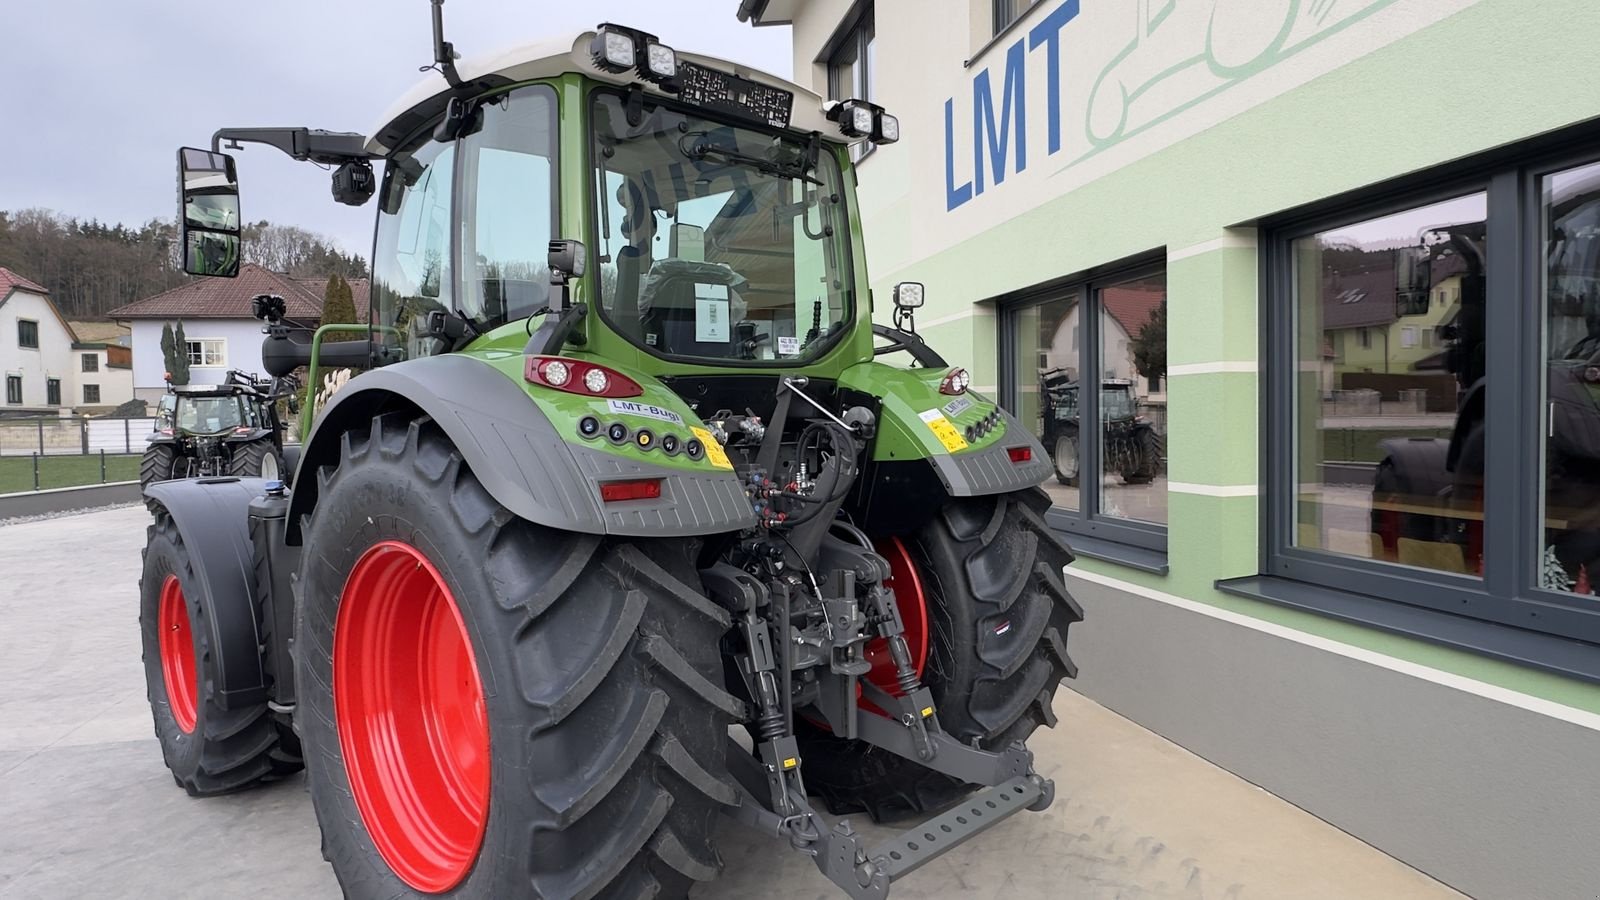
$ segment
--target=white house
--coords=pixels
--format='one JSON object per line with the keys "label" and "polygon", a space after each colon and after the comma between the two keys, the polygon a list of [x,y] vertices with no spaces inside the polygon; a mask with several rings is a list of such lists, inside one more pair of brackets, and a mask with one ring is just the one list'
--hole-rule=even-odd
{"label": "white house", "polygon": [[[321,284],[272,272],[257,265],[245,263],[236,278],[198,278],[176,288],[112,310],[111,317],[131,324],[133,352],[133,391],[136,398],[154,402],[166,391],[166,369],[160,343],[163,326],[183,323],[190,370],[190,383],[220,383],[230,368],[263,375],[260,351],[263,338],[263,323],[251,317],[251,299],[263,293],[283,296],[289,317],[304,321],[320,320],[322,305]],[[358,310],[366,304],[363,292],[353,283]]]}
{"label": "white house", "polygon": [[70,412],[95,412],[133,399],[130,348],[98,339],[85,341],[59,313],[44,287],[0,266],[0,376],[5,381],[0,416],[64,415]]}
{"label": "white house", "polygon": [[92,321],[70,321],[69,325],[79,340],[72,345],[77,383],[70,399],[79,413],[113,408],[134,398],[131,337],[129,329],[116,323]]}

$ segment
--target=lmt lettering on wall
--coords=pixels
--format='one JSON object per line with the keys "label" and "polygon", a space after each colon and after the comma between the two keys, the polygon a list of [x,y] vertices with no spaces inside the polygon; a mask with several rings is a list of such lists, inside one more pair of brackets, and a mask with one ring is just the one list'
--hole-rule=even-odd
{"label": "lmt lettering on wall", "polygon": [[1059,37],[1061,29],[1079,14],[1079,0],[1066,0],[1006,51],[1000,97],[996,99],[989,67],[975,74],[972,84],[973,171],[970,179],[957,186],[954,156],[955,124],[955,98],[946,99],[944,109],[945,141],[945,169],[947,210],[952,210],[983,194],[990,179],[995,186],[1002,184],[1010,171],[1021,172],[1027,168],[1027,102],[1025,52],[1045,46],[1048,77],[1046,96],[1048,153],[1052,155],[1061,151],[1061,114],[1062,94],[1060,82],[1061,47]]}

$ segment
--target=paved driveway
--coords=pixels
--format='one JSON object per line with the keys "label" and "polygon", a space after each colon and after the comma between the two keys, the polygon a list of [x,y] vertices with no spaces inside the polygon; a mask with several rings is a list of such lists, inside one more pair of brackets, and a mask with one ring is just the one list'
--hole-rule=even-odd
{"label": "paved driveway", "polygon": [[[176,787],[162,765],[145,700],[137,628],[137,577],[148,514],[137,507],[0,527],[0,796],[0,898],[201,897],[319,898],[339,896],[331,870],[320,858],[317,831],[302,777],[223,799],[192,800]],[[1071,900],[1292,900],[1296,898],[1459,898],[1457,894],[1370,847],[1074,693],[1064,692],[1056,707],[1062,726],[1032,742],[1044,773],[1057,781],[1058,800],[1046,814],[1020,816],[939,859],[895,887],[894,898],[1067,898]],[[806,900],[836,896],[808,861],[729,822],[720,835],[728,872],[696,898]]]}

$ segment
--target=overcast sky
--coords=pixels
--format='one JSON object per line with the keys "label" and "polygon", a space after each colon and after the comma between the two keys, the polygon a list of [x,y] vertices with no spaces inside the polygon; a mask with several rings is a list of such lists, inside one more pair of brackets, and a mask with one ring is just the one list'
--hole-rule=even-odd
{"label": "overcast sky", "polygon": [[[6,77],[0,80],[0,209],[46,207],[77,217],[136,224],[175,212],[175,149],[182,145],[206,146],[218,127],[298,126],[369,133],[389,106],[422,77],[442,78],[416,71],[433,60],[429,0],[265,0],[210,4],[176,0],[4,0]],[[464,59],[613,22],[649,30],[671,46],[737,60],[787,78],[792,67],[788,27],[753,28],[736,20],[736,0],[450,0],[444,6],[446,33]],[[299,225],[332,236],[346,251],[369,255],[375,207],[342,207],[331,200],[328,173],[308,163],[296,163],[272,148],[249,144],[238,156],[244,218]]]}

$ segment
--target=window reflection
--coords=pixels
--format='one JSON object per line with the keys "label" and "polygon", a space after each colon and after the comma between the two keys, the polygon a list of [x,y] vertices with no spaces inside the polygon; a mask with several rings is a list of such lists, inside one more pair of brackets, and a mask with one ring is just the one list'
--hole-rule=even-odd
{"label": "window reflection", "polygon": [[1018,382],[1015,386],[1017,420],[1031,425],[1055,463],[1055,474],[1042,484],[1056,506],[1075,511],[1080,509],[1078,479],[1079,455],[1077,427],[1077,383],[1080,370],[1079,297],[1075,294],[1018,310],[1015,329]]}
{"label": "window reflection", "polygon": [[1545,337],[1543,527],[1538,583],[1543,588],[1594,595],[1600,560],[1600,163],[1548,176],[1543,180]]}
{"label": "window reflection", "polygon": [[1102,469],[1100,507],[1104,515],[1163,524],[1167,523],[1166,482],[1166,282],[1164,272],[1104,286],[1098,290],[1101,340],[1100,433]]}
{"label": "window reflection", "polygon": [[1484,264],[1486,197],[1481,193],[1307,236],[1292,243],[1294,289],[1297,317],[1296,432],[1297,497],[1294,542],[1298,547],[1464,574],[1482,574],[1485,393]]}

